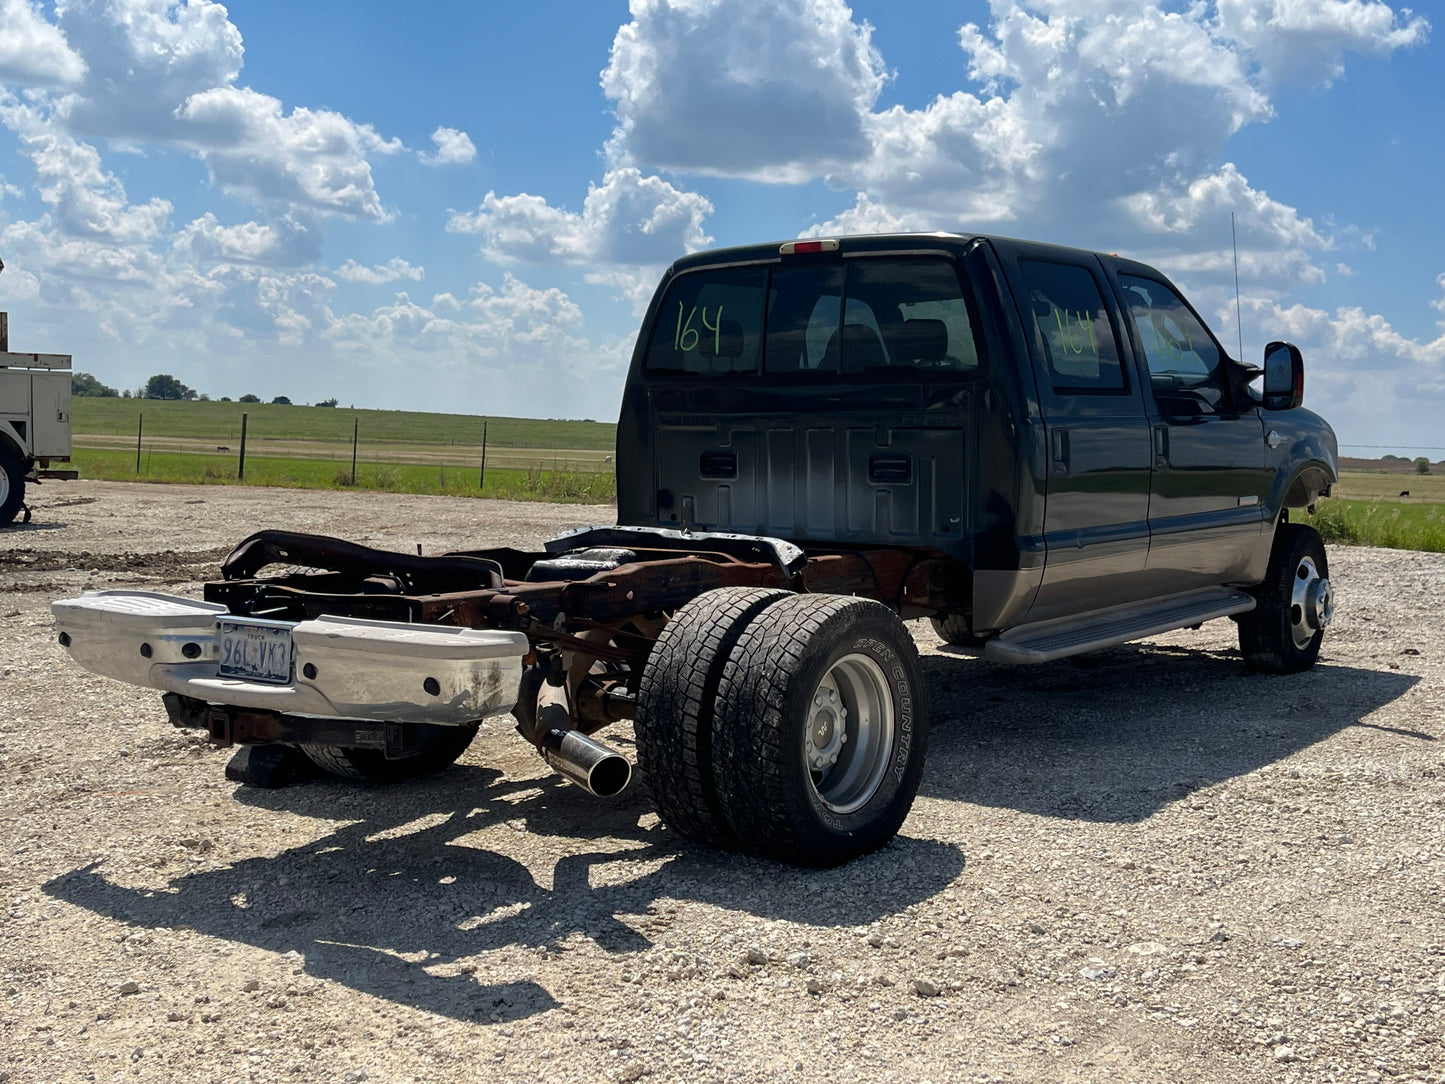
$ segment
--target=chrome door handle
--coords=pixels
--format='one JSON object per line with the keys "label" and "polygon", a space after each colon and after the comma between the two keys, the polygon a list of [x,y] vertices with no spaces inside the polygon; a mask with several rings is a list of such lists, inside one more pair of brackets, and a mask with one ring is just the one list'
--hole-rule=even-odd
{"label": "chrome door handle", "polygon": [[1284,442],[1284,437],[1276,430],[1272,429],[1266,437],[1266,443],[1272,449],[1276,448]]}

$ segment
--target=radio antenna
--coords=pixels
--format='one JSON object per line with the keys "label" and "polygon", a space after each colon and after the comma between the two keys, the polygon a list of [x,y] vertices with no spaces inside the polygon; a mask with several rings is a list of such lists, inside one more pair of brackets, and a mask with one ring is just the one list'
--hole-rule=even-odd
{"label": "radio antenna", "polygon": [[1243,364],[1244,358],[1242,335],[1242,309],[1240,295],[1237,238],[1235,226],[1235,212],[1231,211],[1231,231],[1236,292],[1237,326],[1239,341],[1239,360]]}

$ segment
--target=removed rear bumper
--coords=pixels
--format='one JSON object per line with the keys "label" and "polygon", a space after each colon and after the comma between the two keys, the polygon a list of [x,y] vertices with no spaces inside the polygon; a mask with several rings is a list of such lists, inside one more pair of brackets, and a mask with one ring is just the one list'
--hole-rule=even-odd
{"label": "removed rear bumper", "polygon": [[208,702],[292,715],[413,723],[464,724],[513,710],[529,643],[522,633],[338,617],[275,624],[290,627],[293,652],[290,683],[272,684],[219,676],[217,620],[228,612],[223,606],[154,592],[98,591],[51,604],[61,642],[80,665],[103,676]]}

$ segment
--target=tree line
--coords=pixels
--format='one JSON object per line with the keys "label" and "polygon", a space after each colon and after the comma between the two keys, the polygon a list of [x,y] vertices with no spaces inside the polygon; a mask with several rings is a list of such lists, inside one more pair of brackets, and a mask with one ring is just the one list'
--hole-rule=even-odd
{"label": "tree line", "polygon": [[[72,395],[78,397],[110,397],[178,401],[211,401],[211,396],[192,389],[170,374],[155,374],[144,385],[133,392],[129,389],[119,391],[103,383],[91,374],[77,371],[72,377]],[[234,401],[241,403],[262,403],[262,399],[254,394],[244,394]],[[310,405],[336,408],[339,399],[332,397]],[[293,405],[288,396],[278,395],[269,400],[271,404]],[[230,396],[221,396],[215,401],[232,402]]]}

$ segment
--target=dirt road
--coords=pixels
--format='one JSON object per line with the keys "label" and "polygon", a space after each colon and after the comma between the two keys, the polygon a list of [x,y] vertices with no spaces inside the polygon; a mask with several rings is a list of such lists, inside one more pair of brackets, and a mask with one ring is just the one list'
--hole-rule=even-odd
{"label": "dirt road", "polygon": [[0,1083],[68,1081],[1023,1081],[1445,1081],[1445,633],[1445,556],[1337,548],[1329,554],[1340,605],[1318,669],[1288,679],[1244,675],[1227,620],[1071,663],[1013,670],[949,654],[919,625],[934,726],[924,787],[900,838],[880,853],[831,872],[802,871],[679,844],[635,792],[605,803],[556,780],[501,719],[491,721],[459,765],[430,780],[385,789],[321,781],[272,792],[238,789],[221,774],[228,754],[166,724],[158,696],[78,671],[54,642],[49,601],[85,588],[121,585],[194,593],[233,543],[260,526],[312,530],[405,550],[535,542],[566,527],[604,520],[610,510],[373,494],[74,483],[41,489],[34,523],[0,536]]}

